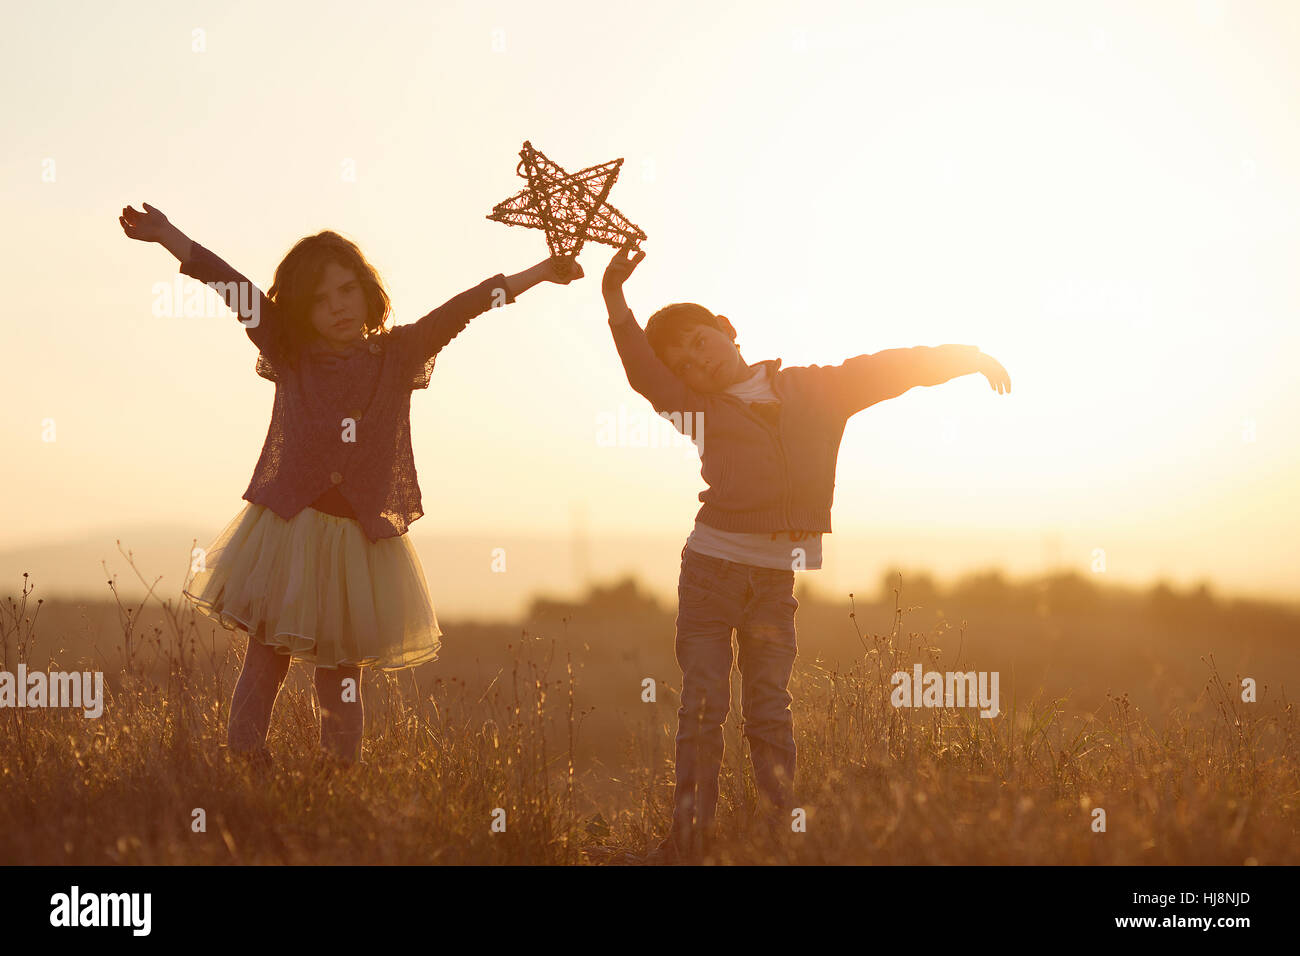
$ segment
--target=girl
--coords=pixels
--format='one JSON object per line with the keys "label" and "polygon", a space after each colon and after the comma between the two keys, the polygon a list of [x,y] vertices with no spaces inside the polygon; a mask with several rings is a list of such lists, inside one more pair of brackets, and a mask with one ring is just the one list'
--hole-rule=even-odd
{"label": "girl", "polygon": [[276,383],[271,424],[241,511],[196,561],[194,578],[183,592],[201,613],[228,627],[241,627],[251,635],[231,704],[228,749],[269,764],[266,741],[273,705],[292,658],[314,663],[322,749],[350,764],[359,760],[363,725],[360,668],[402,669],[434,661],[441,636],[419,559],[405,532],[423,513],[410,442],[409,409],[412,389],[428,387],[435,356],[473,317],[544,281],[566,284],[584,274],[572,257],[554,257],[509,277],[500,273],[461,293],[415,323],[388,328],[389,299],[377,274],[354,244],[331,230],[301,239],[279,265],[267,296],[215,254],[188,238],[147,202],[143,212],[126,206],[118,220],[129,238],[161,244],[180,260],[180,272],[211,285],[237,314],[259,352],[256,373]]}

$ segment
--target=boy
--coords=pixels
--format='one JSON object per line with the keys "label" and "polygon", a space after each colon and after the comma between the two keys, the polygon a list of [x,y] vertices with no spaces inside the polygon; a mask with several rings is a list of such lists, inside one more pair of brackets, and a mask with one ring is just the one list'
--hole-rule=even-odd
{"label": "boy", "polygon": [[723,726],[730,707],[731,633],[736,630],[742,685],[743,727],[769,826],[788,826],[796,758],[788,685],[796,655],[794,570],[821,568],[821,534],[829,533],[836,459],[845,424],[852,414],[917,386],[939,384],[961,375],[981,371],[998,393],[1010,392],[1009,374],[998,362],[972,346],[952,345],[887,350],[851,358],[840,365],[781,368],[780,358],[747,365],[736,344],[736,331],[727,319],[691,302],[669,305],[652,316],[643,332],[625,301],[622,284],[646,255],[627,243],[612,258],[601,282],[611,330],[631,386],[674,422],[701,423],[693,428],[708,489],[698,496],[703,504],[682,552],[674,649],[683,677],[675,758],[674,816],[671,832],[651,858],[655,863],[700,855],[711,839],[723,749]]}

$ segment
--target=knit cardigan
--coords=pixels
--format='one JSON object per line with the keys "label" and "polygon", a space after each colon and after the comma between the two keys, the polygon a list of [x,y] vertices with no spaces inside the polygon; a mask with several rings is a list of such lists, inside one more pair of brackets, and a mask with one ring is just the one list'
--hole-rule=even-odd
{"label": "knit cardigan", "polygon": [[474,318],[495,305],[514,302],[502,273],[460,293],[416,322],[370,334],[339,352],[318,339],[295,348],[275,304],[234,268],[197,242],[179,271],[213,287],[237,315],[244,309],[240,322],[259,351],[256,373],[276,384],[271,419],[261,454],[243,499],[266,507],[288,520],[333,487],[351,505],[368,540],[400,536],[424,513],[410,439],[409,409],[412,390],[428,386],[436,354]]}

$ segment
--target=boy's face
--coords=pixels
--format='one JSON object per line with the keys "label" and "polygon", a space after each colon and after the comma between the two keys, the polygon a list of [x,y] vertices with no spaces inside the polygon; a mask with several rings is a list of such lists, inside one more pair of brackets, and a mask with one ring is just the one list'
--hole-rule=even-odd
{"label": "boy's face", "polygon": [[736,332],[726,317],[718,316],[726,332],[703,324],[690,327],[682,333],[677,342],[665,348],[663,360],[672,372],[692,389],[702,392],[719,392],[744,379],[748,373],[748,367],[742,358],[735,343]]}

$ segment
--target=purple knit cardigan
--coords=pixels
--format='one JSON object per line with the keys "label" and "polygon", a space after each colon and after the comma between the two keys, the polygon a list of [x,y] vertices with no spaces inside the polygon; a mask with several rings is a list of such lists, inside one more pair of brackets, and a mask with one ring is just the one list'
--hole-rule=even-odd
{"label": "purple knit cardigan", "polygon": [[205,247],[195,243],[189,259],[180,264],[180,272],[214,287],[236,314],[256,301],[256,311],[240,320],[259,352],[256,373],[276,383],[272,415],[263,449],[243,499],[266,507],[288,520],[333,487],[348,501],[369,541],[402,535],[423,512],[410,438],[409,404],[413,389],[427,388],[437,353],[475,317],[496,305],[515,302],[501,273],[461,293],[416,322],[369,335],[340,353],[319,342],[293,350],[277,307],[245,277]]}

